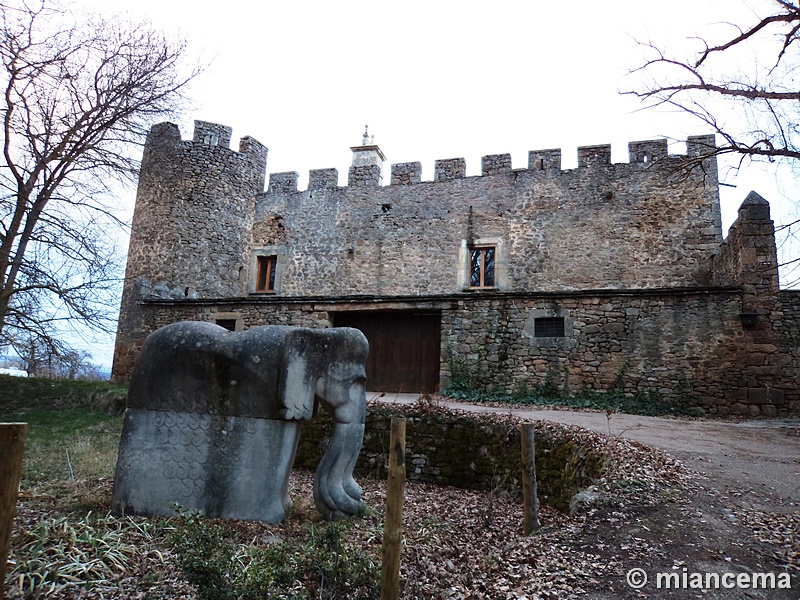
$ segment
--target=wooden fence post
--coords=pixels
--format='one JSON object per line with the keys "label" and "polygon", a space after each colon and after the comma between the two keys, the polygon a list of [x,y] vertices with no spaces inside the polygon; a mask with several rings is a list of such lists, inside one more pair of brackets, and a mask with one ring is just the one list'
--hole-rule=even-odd
{"label": "wooden fence post", "polygon": [[524,534],[529,535],[538,528],[538,510],[537,483],[535,463],[535,434],[533,424],[522,424],[521,430],[522,462],[524,518]]}
{"label": "wooden fence post", "polygon": [[398,600],[400,596],[400,578],[399,574],[401,554],[402,532],[402,514],[406,472],[405,463],[405,439],[406,419],[401,417],[392,417],[391,422],[390,446],[387,489],[386,508],[382,549],[381,600]]}
{"label": "wooden fence post", "polygon": [[28,426],[26,423],[0,423],[0,600],[5,599],[5,581],[8,557],[18,494],[25,440]]}

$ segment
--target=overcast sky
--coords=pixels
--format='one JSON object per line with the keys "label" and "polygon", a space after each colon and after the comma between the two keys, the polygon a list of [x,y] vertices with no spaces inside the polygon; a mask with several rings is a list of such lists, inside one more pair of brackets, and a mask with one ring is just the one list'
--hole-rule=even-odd
{"label": "overcast sky", "polygon": [[[692,36],[725,33],[724,21],[750,22],[769,0],[614,0],[606,3],[593,0],[498,0],[479,2],[442,0],[366,1],[340,0],[235,0],[203,5],[194,0],[77,0],[94,10],[125,13],[133,20],[149,19],[155,27],[188,40],[191,59],[211,64],[189,91],[195,105],[179,125],[185,139],[191,137],[194,118],[233,126],[233,142],[249,134],[269,147],[268,172],[297,171],[304,190],[309,169],[337,167],[343,186],[351,158],[349,147],[359,143],[366,123],[387,158],[384,181],[391,163],[421,161],[424,181],[432,179],[434,159],[465,157],[468,175],[479,174],[482,155],[510,152],[514,168],[526,168],[528,150],[561,147],[565,169],[577,166],[576,146],[611,143],[613,162],[627,162],[627,142],[665,137],[673,141],[710,132],[702,124],[682,114],[641,110],[637,101],[618,92],[636,84],[626,74],[641,63],[644,52],[636,41],[652,41],[681,53]],[[774,165],[760,165],[732,173],[722,165],[721,181],[736,187],[722,187],[723,228],[726,233],[742,200],[752,188],[771,202],[775,221],[787,221],[793,212],[794,187],[789,173],[776,174]],[[94,353],[96,361],[110,364],[110,343]],[[676,142],[670,152],[681,153],[686,149]],[[132,209],[133,195],[124,202]]]}

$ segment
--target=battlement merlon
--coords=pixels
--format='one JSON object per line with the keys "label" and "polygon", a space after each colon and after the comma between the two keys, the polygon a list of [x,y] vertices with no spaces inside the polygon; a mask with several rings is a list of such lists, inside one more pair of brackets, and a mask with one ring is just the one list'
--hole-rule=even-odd
{"label": "battlement merlon", "polygon": [[170,150],[176,148],[181,141],[181,137],[179,129],[176,124],[169,122],[162,122],[152,126],[146,138],[144,149],[145,156],[142,161],[145,161],[149,150],[164,149]]}
{"label": "battlement merlon", "polygon": [[[165,122],[156,124],[151,127],[145,143],[145,152],[149,148],[159,148],[163,150],[171,148],[176,148],[181,144],[191,144],[218,147],[233,152],[230,147],[232,128],[222,125],[205,121],[195,120],[192,141],[183,141],[178,127],[175,123]],[[268,149],[254,138],[246,136],[240,139],[238,153],[250,158],[253,167],[266,172]]]}
{"label": "battlement merlon", "polygon": [[211,146],[221,146],[225,148],[229,148],[232,134],[232,128],[224,125],[198,120],[194,120],[194,129],[193,142],[205,144]]}
{"label": "battlement merlon", "polygon": [[[671,158],[679,158],[683,155],[669,155],[667,139],[628,142],[629,162],[619,165],[643,165]],[[577,148],[578,168],[590,168],[611,165],[611,144],[582,146]],[[562,171],[562,153],[561,148],[529,151],[527,171]],[[466,178],[466,162],[464,158],[436,159],[434,167],[434,182]],[[368,185],[379,186],[381,179],[381,166],[372,160],[350,169],[349,185],[359,186]],[[417,162],[391,164],[390,185],[410,185],[421,183],[421,164]],[[510,173],[517,170],[512,169],[510,154],[498,154],[481,157],[481,176],[490,176]],[[686,157],[693,158],[713,155],[716,148],[715,135],[688,136]],[[297,172],[270,174],[270,183],[268,193],[278,193],[297,192]],[[335,169],[310,170],[309,190],[331,188],[336,187],[332,173],[336,173]],[[376,146],[365,147],[353,147],[354,152],[366,149],[375,152]]]}

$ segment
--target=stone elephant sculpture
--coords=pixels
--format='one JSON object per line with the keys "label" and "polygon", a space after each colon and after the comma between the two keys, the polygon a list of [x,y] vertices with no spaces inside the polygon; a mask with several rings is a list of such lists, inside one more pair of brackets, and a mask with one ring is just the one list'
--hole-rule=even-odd
{"label": "stone elephant sculpture", "polygon": [[288,482],[303,421],[312,417],[317,402],[333,417],[334,427],[331,441],[317,468],[314,481],[314,503],[326,519],[333,520],[357,513],[362,505],[360,488],[351,475],[363,441],[366,408],[364,371],[369,345],[360,330],[349,328],[314,329],[279,326],[262,326],[235,333],[206,322],[180,322],[156,330],[146,339],[132,374],[115,477],[112,505],[115,512],[148,515],[174,515],[176,506],[215,517],[280,522],[292,505],[288,492]]}

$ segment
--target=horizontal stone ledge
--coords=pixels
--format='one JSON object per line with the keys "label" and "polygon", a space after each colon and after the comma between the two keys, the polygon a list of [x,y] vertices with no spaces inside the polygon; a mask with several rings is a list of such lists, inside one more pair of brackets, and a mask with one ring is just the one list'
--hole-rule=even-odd
{"label": "horizontal stone ledge", "polygon": [[[355,304],[366,310],[369,305],[392,303],[404,303],[416,308],[425,303],[432,302],[461,302],[498,301],[508,299],[531,299],[622,298],[634,297],[647,298],[690,296],[741,295],[741,287],[721,286],[719,287],[707,287],[599,289],[531,292],[521,291],[482,291],[479,295],[472,292],[456,292],[448,294],[405,295],[383,296],[376,295],[324,296],[290,296],[255,294],[240,297],[226,298],[167,299],[157,298],[142,299],[140,304],[174,306],[178,305],[197,306],[245,304],[316,304],[326,306],[348,304]],[[433,309],[451,308],[450,303]]]}

